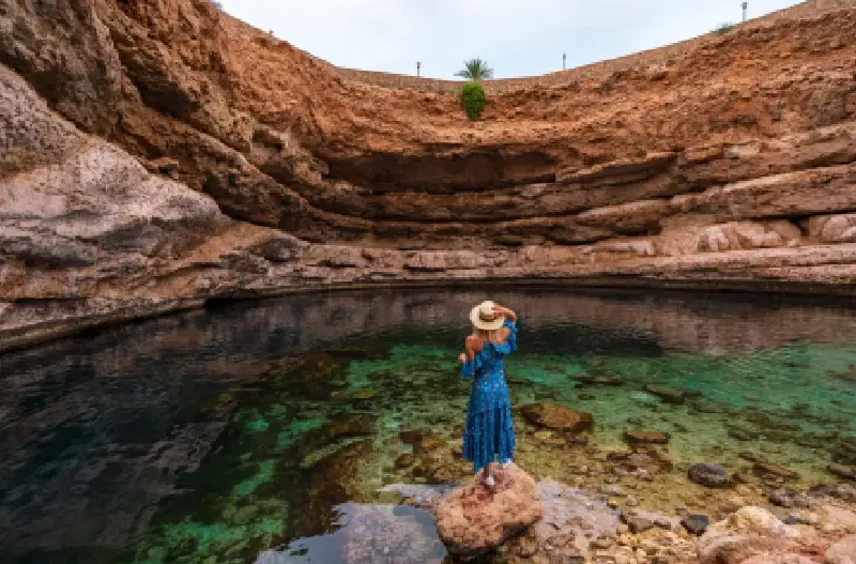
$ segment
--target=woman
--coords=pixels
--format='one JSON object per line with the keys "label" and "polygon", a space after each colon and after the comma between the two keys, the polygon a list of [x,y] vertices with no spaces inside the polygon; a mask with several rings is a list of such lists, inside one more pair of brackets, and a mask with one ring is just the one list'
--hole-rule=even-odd
{"label": "woman", "polygon": [[490,463],[498,458],[504,469],[513,459],[516,440],[511,416],[509,393],[504,376],[504,357],[517,349],[516,313],[490,301],[486,301],[472,309],[470,316],[475,332],[465,340],[465,352],[458,358],[462,362],[461,375],[463,379],[474,378],[467,410],[466,426],[463,443],[463,458],[473,462],[475,474],[483,470],[482,482],[492,488],[495,484]]}

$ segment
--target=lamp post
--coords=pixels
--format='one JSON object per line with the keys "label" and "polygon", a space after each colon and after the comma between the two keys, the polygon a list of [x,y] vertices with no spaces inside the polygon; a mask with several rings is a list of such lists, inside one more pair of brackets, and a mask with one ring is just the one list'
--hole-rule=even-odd
{"label": "lamp post", "polygon": [[417,72],[417,77],[420,77],[421,75],[421,62],[417,62],[416,64]]}
{"label": "lamp post", "polygon": [[562,56],[562,69],[563,71],[566,70],[566,53],[563,53]]}
{"label": "lamp post", "polygon": [[747,22],[747,16],[748,2],[744,1],[743,3],[742,1],[743,18],[743,22]]}

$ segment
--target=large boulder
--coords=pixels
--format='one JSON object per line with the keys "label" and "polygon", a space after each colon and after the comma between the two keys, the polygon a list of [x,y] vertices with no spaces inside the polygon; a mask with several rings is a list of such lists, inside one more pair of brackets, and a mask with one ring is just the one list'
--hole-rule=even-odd
{"label": "large boulder", "polygon": [[775,515],[760,507],[748,506],[742,508],[725,519],[709,526],[704,534],[698,541],[700,564],[738,564],[749,561],[754,562],[773,562],[774,556],[787,555],[800,535],[797,530],[781,522]]}
{"label": "large boulder", "polygon": [[845,537],[834,544],[827,549],[824,555],[824,564],[856,564],[856,533]]}
{"label": "large boulder", "polygon": [[496,484],[492,489],[473,481],[454,490],[441,500],[436,509],[437,531],[450,553],[463,556],[473,556],[491,551],[522,532],[542,518],[543,510],[535,480],[512,462],[506,469],[498,469],[494,474]]}
{"label": "large boulder", "polygon": [[559,430],[571,431],[575,432],[589,429],[594,425],[594,420],[591,413],[575,411],[564,406],[556,404],[540,403],[524,406],[522,409],[523,416],[530,422],[536,425],[550,429]]}

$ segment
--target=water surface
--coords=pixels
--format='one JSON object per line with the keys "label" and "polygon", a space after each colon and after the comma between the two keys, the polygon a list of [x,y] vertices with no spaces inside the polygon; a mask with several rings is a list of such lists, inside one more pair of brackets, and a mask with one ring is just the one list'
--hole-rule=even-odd
{"label": "water surface", "polygon": [[[630,429],[668,433],[662,464],[634,489],[642,504],[664,510],[712,503],[683,477],[689,463],[715,461],[734,473],[750,475],[752,454],[796,472],[798,485],[837,481],[826,466],[852,457],[856,423],[856,310],[851,303],[763,296],[503,291],[496,293],[427,291],[321,294],[231,304],[107,329],[0,357],[0,449],[0,561],[25,563],[440,562],[444,555],[429,515],[380,490],[392,484],[449,483],[466,476],[469,466],[457,458],[468,386],[457,378],[457,363],[470,306],[490,296],[517,310],[521,318],[520,352],[508,360],[507,373],[516,406],[549,401],[595,414],[594,433],[572,437],[531,427],[517,414],[520,464],[538,476],[594,487],[605,479],[630,483],[612,456],[629,450],[622,435]],[[651,386],[666,387],[681,397],[674,401]]]}

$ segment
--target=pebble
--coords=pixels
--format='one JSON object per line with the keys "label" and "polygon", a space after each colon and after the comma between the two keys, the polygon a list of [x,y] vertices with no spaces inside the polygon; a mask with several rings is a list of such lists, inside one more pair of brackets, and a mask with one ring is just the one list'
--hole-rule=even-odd
{"label": "pebble", "polygon": [[688,474],[690,480],[698,484],[708,487],[723,487],[729,485],[729,479],[728,472],[719,465],[706,463],[693,464],[689,469]]}
{"label": "pebble", "polygon": [[620,485],[614,484],[604,484],[599,487],[600,493],[612,497],[623,497],[627,495],[625,491]]}
{"label": "pebble", "polygon": [[697,535],[702,535],[710,523],[709,517],[705,515],[694,514],[686,516],[682,519],[681,523],[688,532]]}

